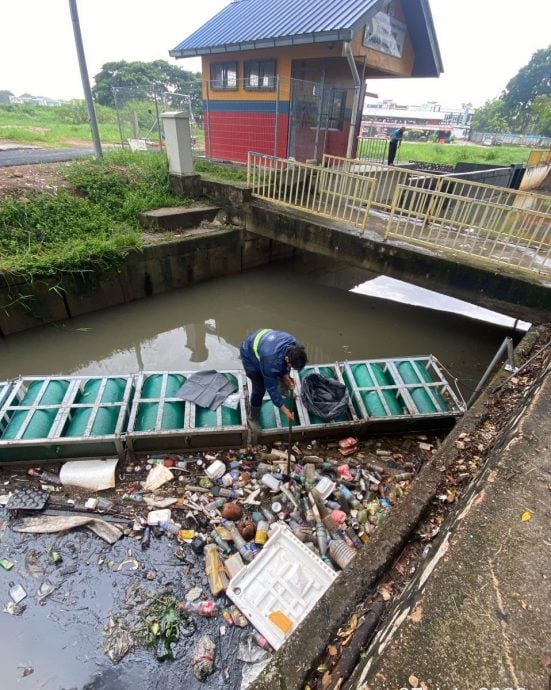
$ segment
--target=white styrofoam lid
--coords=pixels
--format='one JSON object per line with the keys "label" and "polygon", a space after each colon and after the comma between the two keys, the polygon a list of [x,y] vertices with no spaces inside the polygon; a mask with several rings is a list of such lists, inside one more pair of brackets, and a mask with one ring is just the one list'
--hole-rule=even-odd
{"label": "white styrofoam lid", "polygon": [[[231,580],[226,593],[255,627],[267,640],[272,647],[277,650],[302,621],[331,584],[338,574],[300,542],[284,524],[277,524],[260,554]],[[291,622],[290,630],[286,633],[270,619],[270,614],[283,614],[283,619]]]}

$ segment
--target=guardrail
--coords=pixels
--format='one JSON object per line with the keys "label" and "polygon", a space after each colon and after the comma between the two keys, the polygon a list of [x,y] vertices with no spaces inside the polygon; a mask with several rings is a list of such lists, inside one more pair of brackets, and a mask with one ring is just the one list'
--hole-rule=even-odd
{"label": "guardrail", "polygon": [[454,254],[473,257],[487,264],[513,266],[520,271],[547,275],[551,275],[551,214],[525,209],[492,201],[409,185],[397,185],[395,190],[384,239],[389,238],[403,240],[434,249],[443,249]]}
{"label": "guardrail", "polygon": [[465,196],[482,202],[502,204],[544,213],[551,213],[551,197],[529,192],[523,192],[511,189],[464,179],[469,173],[459,173],[455,175],[440,175],[387,165],[373,161],[358,159],[350,159],[324,154],[322,165],[331,169],[354,174],[366,174],[375,181],[372,203],[374,208],[387,212],[391,210],[395,188],[399,185],[427,188],[439,192],[451,193],[457,196]]}
{"label": "guardrail", "polygon": [[367,161],[342,158],[325,154],[322,164],[340,172],[369,175],[374,181],[372,208],[389,214],[385,238],[403,239],[432,248],[469,256],[494,264],[513,266],[527,273],[547,274],[551,272],[550,244],[551,240],[551,197],[529,192],[524,192],[463,179],[459,176],[434,175]]}
{"label": "guardrail", "polygon": [[365,229],[371,206],[374,184],[374,180],[365,175],[295,161],[253,152],[248,153],[248,184],[255,196],[287,207],[304,210]]}

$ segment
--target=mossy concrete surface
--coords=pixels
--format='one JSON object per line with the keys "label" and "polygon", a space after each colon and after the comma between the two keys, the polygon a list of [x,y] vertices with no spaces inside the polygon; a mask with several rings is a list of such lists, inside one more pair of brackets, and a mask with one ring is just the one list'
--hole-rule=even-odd
{"label": "mossy concrete surface", "polygon": [[445,534],[432,550],[372,643],[366,658],[345,687],[360,690],[392,690],[417,686],[431,690],[468,690],[484,688],[546,690],[551,686],[551,452],[551,377],[547,367],[524,400],[523,407],[489,457],[484,471],[465,497]]}

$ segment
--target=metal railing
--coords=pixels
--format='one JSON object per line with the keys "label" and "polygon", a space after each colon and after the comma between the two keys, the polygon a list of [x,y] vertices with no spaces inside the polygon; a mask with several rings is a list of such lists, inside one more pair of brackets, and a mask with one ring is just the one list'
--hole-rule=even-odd
{"label": "metal railing", "polygon": [[374,186],[374,181],[369,177],[344,171],[313,165],[253,152],[248,153],[248,185],[255,196],[284,206],[308,211],[365,229],[370,210]]}
{"label": "metal railing", "polygon": [[399,239],[434,249],[442,249],[448,253],[476,258],[488,264],[513,266],[519,271],[551,275],[551,214],[503,204],[498,202],[453,194],[444,191],[406,185],[398,185],[395,190],[384,239]]}
{"label": "metal railing", "polygon": [[531,192],[524,192],[465,179],[470,173],[459,173],[455,175],[442,175],[391,166],[373,161],[351,159],[325,154],[321,165],[332,169],[357,174],[364,174],[375,180],[375,187],[373,195],[373,207],[379,210],[389,212],[392,206],[394,193],[397,186],[405,185],[443,192],[488,203],[495,203],[547,214],[551,213],[551,197]]}

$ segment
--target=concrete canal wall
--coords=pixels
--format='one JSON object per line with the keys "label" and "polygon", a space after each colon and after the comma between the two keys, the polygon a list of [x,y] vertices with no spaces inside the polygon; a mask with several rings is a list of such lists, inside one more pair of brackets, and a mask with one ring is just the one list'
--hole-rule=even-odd
{"label": "concrete canal wall", "polygon": [[[140,251],[134,250],[129,254],[125,263],[117,269],[101,272],[91,272],[54,279],[45,279],[32,282],[0,274],[0,335],[8,335],[35,327],[189,286],[214,278],[241,272],[292,254],[294,249],[271,239],[248,233],[242,228],[232,225],[210,229],[193,230],[178,239],[147,245]],[[224,203],[228,210],[228,220],[238,220],[239,208],[226,199]]]}

